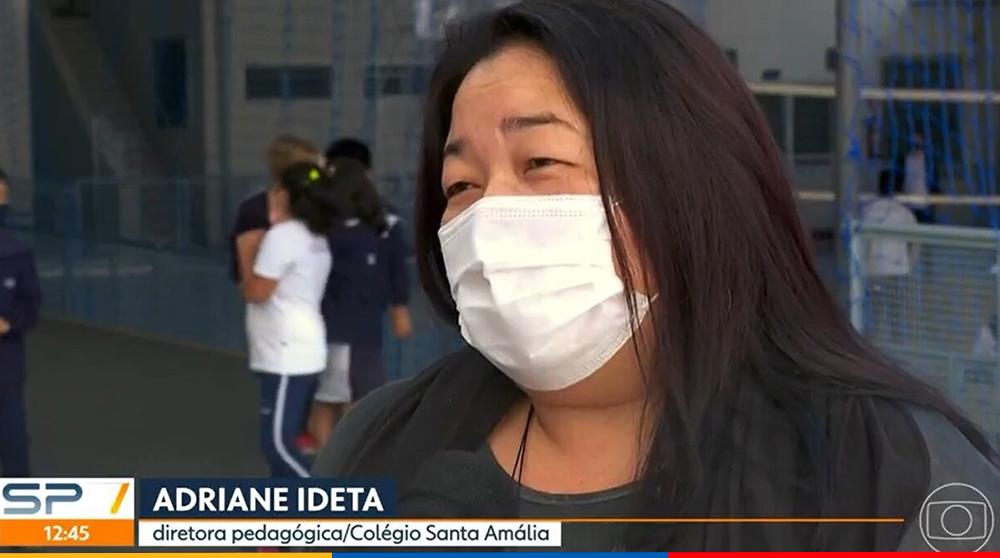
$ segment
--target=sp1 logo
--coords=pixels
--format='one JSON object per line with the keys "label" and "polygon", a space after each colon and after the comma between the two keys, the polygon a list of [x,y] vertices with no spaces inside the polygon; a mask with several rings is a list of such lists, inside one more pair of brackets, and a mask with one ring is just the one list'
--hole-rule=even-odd
{"label": "sp1 logo", "polygon": [[78,483],[55,482],[42,484],[38,483],[24,482],[26,483],[11,483],[4,486],[2,493],[4,504],[3,513],[13,515],[33,515],[41,513],[44,507],[44,515],[52,515],[54,504],[61,503],[67,504],[79,501],[82,496],[82,488]]}

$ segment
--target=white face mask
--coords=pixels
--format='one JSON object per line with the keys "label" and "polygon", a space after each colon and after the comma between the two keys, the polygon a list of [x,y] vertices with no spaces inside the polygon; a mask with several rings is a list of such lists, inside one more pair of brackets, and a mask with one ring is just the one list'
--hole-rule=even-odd
{"label": "white face mask", "polygon": [[[521,387],[538,391],[562,390],[583,380],[600,368],[631,338],[632,331],[623,285],[615,270],[610,233],[601,197],[594,195],[571,196],[500,196],[484,197],[438,230],[449,283],[460,315],[461,332],[466,340]],[[636,292],[636,325],[648,311],[649,299]]]}

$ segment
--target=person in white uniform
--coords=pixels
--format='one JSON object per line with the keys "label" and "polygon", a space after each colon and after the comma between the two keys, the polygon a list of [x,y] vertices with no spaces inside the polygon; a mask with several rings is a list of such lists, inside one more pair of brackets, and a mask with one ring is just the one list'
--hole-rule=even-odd
{"label": "person in white uniform", "polygon": [[[898,342],[901,336],[900,325],[900,313],[906,301],[902,299],[902,283],[912,271],[917,259],[919,246],[896,238],[877,237],[867,240],[863,248],[863,265],[869,281],[869,301],[873,311],[875,327],[888,325],[892,339]],[[893,198],[897,183],[894,179],[894,172],[884,169],[880,174],[879,198],[870,202],[862,208],[861,219],[865,225],[914,225],[918,223],[913,211]]]}
{"label": "person in white uniform", "polygon": [[331,253],[325,236],[338,212],[337,195],[327,171],[314,163],[297,163],[287,168],[268,192],[268,208],[271,227],[263,238],[251,268],[241,269],[241,291],[248,304],[247,325],[251,369],[260,381],[261,396],[260,419],[262,448],[274,477],[308,477],[310,465],[293,443],[303,427],[318,375],[327,365],[327,349],[325,327],[321,312],[321,302],[332,263]]}
{"label": "person in white uniform", "polygon": [[[902,168],[904,193],[909,196],[918,196],[925,197],[935,193],[937,189],[936,173],[934,163],[926,149],[924,136],[919,133],[914,133],[910,141],[910,149],[903,161]],[[909,203],[918,222],[928,224],[935,222],[934,207],[926,201]]]}

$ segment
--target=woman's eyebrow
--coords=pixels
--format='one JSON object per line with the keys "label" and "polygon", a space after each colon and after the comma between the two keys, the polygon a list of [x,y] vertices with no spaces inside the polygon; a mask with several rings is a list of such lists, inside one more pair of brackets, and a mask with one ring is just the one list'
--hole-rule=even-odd
{"label": "woman's eyebrow", "polygon": [[579,130],[567,121],[550,112],[543,112],[534,114],[509,116],[504,118],[501,124],[501,131],[505,133],[520,131],[528,128],[547,125],[556,125],[564,127],[578,134]]}
{"label": "woman's eyebrow", "polygon": [[[501,131],[506,134],[540,126],[555,125],[563,127],[579,134],[579,130],[567,121],[550,112],[543,112],[534,114],[508,116],[503,119],[500,126]],[[444,159],[454,156],[461,156],[465,149],[466,143],[465,138],[457,138],[445,144],[442,155]]]}

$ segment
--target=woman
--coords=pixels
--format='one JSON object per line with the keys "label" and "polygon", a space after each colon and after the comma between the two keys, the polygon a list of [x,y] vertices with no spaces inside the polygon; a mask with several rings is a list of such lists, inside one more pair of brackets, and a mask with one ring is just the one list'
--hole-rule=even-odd
{"label": "woman", "polygon": [[338,181],[353,211],[353,216],[335,225],[330,235],[331,250],[337,263],[328,281],[322,306],[326,323],[329,346],[329,365],[320,378],[308,420],[310,437],[322,443],[328,439],[335,425],[352,403],[385,383],[386,377],[382,359],[383,317],[388,308],[392,313],[393,332],[400,338],[408,336],[411,329],[408,310],[409,282],[406,268],[408,253],[398,216],[386,210],[371,180],[370,156],[366,146],[356,140],[345,139],[332,143],[325,156],[343,173],[344,179]]}
{"label": "woman", "polygon": [[[270,226],[268,218],[267,195],[269,188],[265,188],[248,197],[240,203],[230,235],[230,276],[237,285],[240,281],[239,273],[246,261],[252,262],[251,254],[255,253],[264,234]],[[313,144],[304,139],[289,135],[280,135],[269,146],[267,154],[270,185],[279,182],[281,174],[286,168],[295,163],[308,162],[315,162],[320,159],[320,154]]]}
{"label": "woman", "polygon": [[750,92],[717,46],[678,12],[659,0],[527,0],[472,21],[452,36],[430,84],[418,204],[417,257],[426,291],[443,314],[459,325],[471,348],[440,362],[412,380],[387,386],[356,406],[344,419],[318,460],[316,474],[397,478],[401,515],[688,518],[903,517],[910,523],[674,523],[567,525],[563,550],[887,550],[923,544],[914,520],[926,496],[946,477],[1000,492],[997,470],[985,438],[942,397],[877,354],[853,331],[820,279],[780,153]]}
{"label": "woman", "polygon": [[331,253],[324,233],[328,230],[343,204],[339,203],[333,181],[314,163],[295,163],[283,171],[278,182],[268,190],[267,198],[270,226],[251,265],[244,263],[241,272],[241,292],[248,303],[247,320],[251,370],[257,374],[261,389],[261,429],[262,447],[274,477],[309,477],[309,465],[294,443],[303,426],[318,374],[326,367],[327,353],[324,325],[320,305],[331,266]]}

